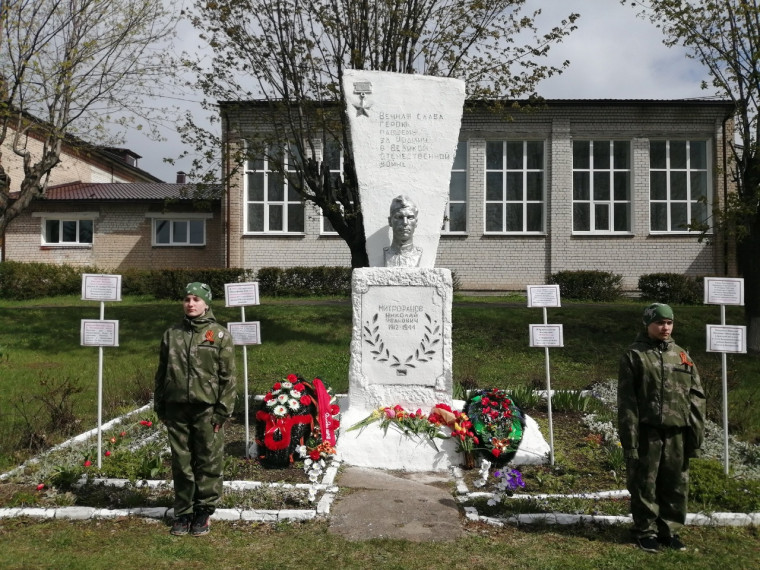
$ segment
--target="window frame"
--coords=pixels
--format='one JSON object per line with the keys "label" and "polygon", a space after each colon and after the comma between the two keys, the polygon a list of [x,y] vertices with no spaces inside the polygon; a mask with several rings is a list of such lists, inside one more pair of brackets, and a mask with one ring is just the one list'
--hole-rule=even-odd
{"label": "window frame", "polygon": [[[326,144],[334,144],[338,146],[338,164],[336,169],[332,167],[336,165],[327,165],[331,177],[343,175],[344,157],[344,152],[342,147],[338,141],[333,141],[327,140]],[[319,207],[320,223],[320,236],[326,236],[331,237],[339,235],[337,231],[333,229],[328,219],[324,214],[323,210]],[[325,161],[328,160],[328,149],[322,146],[321,151],[321,159]],[[338,206],[343,210],[343,204],[337,203]]]}
{"label": "window frame", "polygon": [[[484,163],[485,170],[483,212],[483,234],[491,236],[545,236],[547,220],[547,178],[546,167],[547,163],[546,140],[525,138],[521,139],[508,139],[486,139]],[[498,200],[488,199],[488,174],[494,172],[502,173],[502,198]],[[509,200],[508,175],[517,172],[521,173],[522,185],[522,200]],[[520,169],[509,168],[507,144],[522,143],[522,165]],[[498,204],[502,206],[501,216],[502,230],[488,230],[488,209],[489,204]],[[519,204],[522,208],[522,230],[508,230],[509,204]],[[495,143],[502,143],[502,164],[500,169],[489,168],[488,161],[488,146]],[[529,189],[528,177],[529,173],[541,173],[541,200],[528,200]],[[528,208],[532,204],[541,204],[541,230],[527,230],[529,217]],[[528,144],[541,143],[541,168],[528,168],[529,157]]]}
{"label": "window frame", "polygon": [[[151,220],[151,245],[154,247],[206,247],[208,242],[207,221],[214,216],[209,213],[176,213],[172,214],[153,212],[145,215]],[[202,222],[202,226],[203,238],[202,243],[192,243],[189,241],[190,237],[190,222],[198,222]],[[187,222],[187,233],[188,241],[184,242],[179,242],[174,239],[174,223]],[[169,230],[170,232],[170,242],[158,242],[157,235],[158,223],[163,221],[170,222]]]}
{"label": "window frame", "polygon": [[[444,221],[442,228],[442,235],[466,235],[468,232],[468,215],[469,181],[469,140],[458,141],[454,156],[454,160],[452,164],[449,186],[449,190]],[[451,212],[451,208],[452,204],[464,206],[464,229],[458,230],[450,230]],[[455,173],[461,173],[464,177],[464,198],[460,200],[452,200],[452,184]],[[456,168],[457,164],[457,158],[463,158],[459,156],[460,151],[464,153],[463,159],[464,163],[463,168]]]}
{"label": "window frame", "polygon": [[[699,198],[693,200],[693,173],[704,173],[704,185],[705,201],[703,205],[704,211],[704,222],[709,224],[713,201],[713,193],[712,140],[708,138],[692,137],[694,138],[654,138],[649,140],[649,164],[648,221],[648,227],[650,235],[693,235],[702,233],[702,230],[696,229],[681,228],[673,229],[673,204],[686,203],[686,223],[690,224],[693,219],[693,205],[698,203]],[[667,230],[656,230],[652,228],[653,214],[653,208],[654,204],[666,204],[666,220]],[[671,166],[672,160],[671,146],[673,142],[686,144],[685,152],[686,166],[681,168]],[[684,172],[684,178],[686,195],[685,199],[672,199],[673,173]],[[704,168],[691,167],[692,160],[691,147],[693,143],[704,143]],[[652,145],[657,143],[665,143],[665,157],[666,163],[664,168],[652,166],[653,155]],[[654,173],[664,173],[666,182],[665,189],[666,199],[654,199],[652,193],[656,191],[653,181]],[[713,228],[710,224],[707,234],[712,234]]]}
{"label": "window frame", "polygon": [[[632,144],[630,140],[618,138],[605,139],[601,138],[574,139],[572,151],[573,162],[572,167],[572,219],[571,223],[572,235],[586,236],[593,235],[631,235],[633,223],[633,201],[632,197],[633,189]],[[589,143],[588,167],[580,167],[575,164],[575,143]],[[588,173],[588,199],[576,199],[576,173]],[[588,230],[576,229],[576,206],[582,204],[588,204]],[[626,199],[616,199],[615,177],[620,173],[627,173]],[[616,143],[627,143],[627,167],[621,168],[615,162],[615,147]],[[595,162],[595,145],[606,145],[609,150],[607,167],[598,167]],[[620,205],[627,205],[626,229],[615,229],[615,208]],[[606,175],[608,196],[606,199],[596,197],[595,187],[597,180],[597,174]],[[597,217],[596,213],[599,206],[607,206],[607,229],[596,229]]]}
{"label": "window frame", "polygon": [[[95,212],[64,212],[60,213],[50,212],[37,212],[32,214],[33,217],[39,217],[41,221],[40,238],[42,247],[58,247],[91,248],[95,240],[95,220],[99,217],[99,213]],[[55,221],[59,222],[59,242],[47,241],[47,227],[48,221]],[[63,236],[64,228],[63,224],[72,222],[76,223],[76,241],[63,241]],[[81,228],[80,225],[82,221],[88,221],[92,224],[90,242],[84,242],[80,241]]]}
{"label": "window frame", "polygon": [[[264,152],[264,156],[256,159],[249,159],[245,161],[243,169],[243,235],[266,235],[299,236],[305,235],[306,225],[306,211],[304,199],[299,195],[294,198],[290,197],[288,175],[278,173],[270,168],[269,152]],[[249,230],[250,223],[249,216],[250,206],[254,204],[261,204],[263,209],[263,230]],[[250,175],[256,173],[263,174],[262,188],[263,200],[251,200]],[[282,200],[269,199],[270,178],[274,177],[282,177]],[[274,206],[279,206],[281,210],[283,229],[270,230],[270,214]],[[289,168],[290,161],[293,156],[294,145],[285,142],[282,147],[285,170],[290,173],[296,173],[295,169]],[[300,206],[301,229],[291,230],[290,216],[291,206]],[[257,161],[261,161],[262,169],[251,168],[251,164]]]}

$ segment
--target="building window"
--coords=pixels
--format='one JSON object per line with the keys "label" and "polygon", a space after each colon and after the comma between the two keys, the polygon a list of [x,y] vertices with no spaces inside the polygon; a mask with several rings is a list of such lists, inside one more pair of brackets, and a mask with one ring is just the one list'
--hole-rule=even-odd
{"label": "building window", "polygon": [[446,217],[443,228],[443,232],[454,233],[464,233],[467,229],[467,167],[468,145],[467,141],[459,141],[457,147],[451,174],[449,189],[449,196]]}
{"label": "building window", "polygon": [[544,145],[542,141],[486,141],[486,187],[485,210],[485,233],[542,233],[544,229]]}
{"label": "building window", "polygon": [[[343,171],[343,154],[341,146],[336,140],[327,140],[324,147],[322,160],[329,171],[332,183],[335,184],[340,181]],[[336,231],[327,217],[323,215],[321,216],[322,224],[321,233],[325,235],[337,235]],[[337,204],[338,206],[342,208],[342,204]]]}
{"label": "building window", "polygon": [[93,242],[93,229],[94,223],[93,219],[44,218],[43,223],[43,243],[47,245],[91,245]]}
{"label": "building window", "polygon": [[153,223],[153,239],[154,245],[163,246],[204,246],[206,241],[205,236],[205,219],[176,219],[154,218]]}
{"label": "building window", "polygon": [[707,141],[650,141],[650,232],[687,232],[689,224],[705,224],[708,220],[709,204],[708,145]]}
{"label": "building window", "polygon": [[304,203],[294,187],[282,173],[277,171],[279,165],[290,175],[296,176],[297,151],[291,145],[288,152],[281,150],[277,156],[270,156],[247,161],[245,169],[245,194],[246,198],[245,219],[246,233],[304,233]]}
{"label": "building window", "polygon": [[587,141],[579,140],[573,142],[573,232],[594,233],[631,232],[631,198],[630,143],[626,141]]}

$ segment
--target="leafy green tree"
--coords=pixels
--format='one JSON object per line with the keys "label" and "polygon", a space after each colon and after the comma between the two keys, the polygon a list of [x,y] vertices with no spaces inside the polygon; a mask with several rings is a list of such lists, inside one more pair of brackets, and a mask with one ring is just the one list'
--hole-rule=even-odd
{"label": "leafy green tree", "polygon": [[[105,130],[106,125],[120,122],[126,127],[131,112],[133,118],[150,118],[154,110],[144,102],[157,93],[168,74],[165,52],[157,47],[173,33],[173,24],[162,3],[151,0],[1,0],[0,5],[0,233],[36,198],[44,196],[51,171],[59,164],[63,143],[82,144],[84,139],[104,145],[114,144]],[[17,155],[24,175],[14,182],[2,166],[5,153],[7,166],[10,156]],[[15,200],[9,196],[12,188],[20,192]],[[40,144],[27,144],[31,138]]]}
{"label": "leafy green tree", "polygon": [[[569,61],[556,66],[540,63],[550,49],[575,29],[576,14],[571,14],[546,33],[539,33],[534,22],[540,11],[524,16],[520,13],[526,0],[218,0],[198,0],[186,15],[212,50],[212,58],[188,57],[186,63],[197,79],[196,86],[206,95],[208,108],[217,101],[258,101],[266,104],[256,108],[267,115],[268,133],[247,144],[245,151],[227,155],[225,163],[234,165],[223,174],[232,176],[245,159],[265,156],[303,199],[317,205],[348,245],[354,267],[369,265],[352,151],[348,141],[348,122],[341,79],[346,68],[461,78],[466,82],[468,98],[495,100],[528,98],[542,79],[563,72]],[[216,160],[207,150],[221,145],[221,141],[189,117],[183,131],[186,142],[204,152],[194,163],[194,173],[205,170],[204,159]],[[332,146],[343,151],[342,175],[332,177],[316,149]],[[286,140],[289,146],[285,153],[281,146]]]}
{"label": "leafy green tree", "polygon": [[760,94],[760,2],[756,0],[648,0],[637,2],[622,0],[638,9],[640,15],[651,20],[664,34],[664,43],[669,46],[681,45],[688,49],[688,56],[702,63],[709,73],[710,81],[703,82],[703,88],[730,99],[735,105],[735,136],[729,142],[733,156],[728,168],[737,192],[728,194],[726,208],[722,211],[716,211],[716,226],[728,238],[736,238],[739,273],[745,278],[746,304],[745,311],[748,327],[748,349],[760,352],[760,264],[757,260],[760,249],[760,157],[758,113]]}

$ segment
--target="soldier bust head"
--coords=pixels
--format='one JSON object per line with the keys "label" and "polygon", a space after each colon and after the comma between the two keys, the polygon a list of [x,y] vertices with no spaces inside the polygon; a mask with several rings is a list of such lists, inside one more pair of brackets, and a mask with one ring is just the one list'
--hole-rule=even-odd
{"label": "soldier bust head", "polygon": [[399,195],[392,200],[390,207],[390,214],[388,218],[388,223],[392,230],[392,241],[389,247],[384,248],[384,261],[386,267],[415,267],[419,265],[422,250],[412,243],[418,220],[418,207],[407,195]]}

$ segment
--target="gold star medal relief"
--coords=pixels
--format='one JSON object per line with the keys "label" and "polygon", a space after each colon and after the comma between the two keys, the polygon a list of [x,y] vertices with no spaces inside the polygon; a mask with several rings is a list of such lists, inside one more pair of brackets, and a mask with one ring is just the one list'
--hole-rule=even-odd
{"label": "gold star medal relief", "polygon": [[354,94],[359,95],[360,101],[359,105],[353,105],[357,112],[356,117],[363,116],[369,117],[368,112],[372,105],[365,105],[365,97],[372,93],[372,84],[368,81],[361,81],[359,82],[354,82]]}

